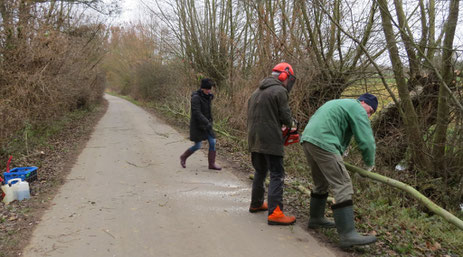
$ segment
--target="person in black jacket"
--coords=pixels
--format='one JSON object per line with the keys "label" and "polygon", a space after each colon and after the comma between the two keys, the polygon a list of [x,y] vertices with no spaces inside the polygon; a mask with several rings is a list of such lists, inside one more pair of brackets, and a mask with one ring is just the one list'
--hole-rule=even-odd
{"label": "person in black jacket", "polygon": [[[248,143],[252,164],[255,170],[251,195],[251,202],[249,210],[252,213],[268,210],[268,225],[292,225],[297,219],[293,216],[286,216],[283,212],[283,193],[285,172],[283,164],[284,148],[284,141],[282,133],[282,126],[291,127],[292,123],[292,117],[289,105],[289,93],[295,82],[296,78],[292,66],[284,62],[276,65],[272,70],[272,74],[260,82],[259,86],[254,92],[248,100],[247,120]],[[264,183],[268,173],[270,173],[270,183],[268,187],[268,204],[264,202],[264,196],[265,190]]]}
{"label": "person in black jacket", "polygon": [[201,141],[208,140],[209,146],[208,161],[209,169],[218,170],[222,168],[215,163],[216,155],[216,151],[215,147],[216,143],[215,134],[213,130],[213,121],[211,109],[211,103],[214,97],[214,96],[211,92],[212,87],[216,85],[210,78],[205,78],[201,80],[201,83],[200,89],[192,93],[191,100],[190,138],[190,140],[194,142],[195,144],[184,152],[180,157],[180,163],[183,168],[186,168],[186,159],[193,154],[197,150],[201,148]]}

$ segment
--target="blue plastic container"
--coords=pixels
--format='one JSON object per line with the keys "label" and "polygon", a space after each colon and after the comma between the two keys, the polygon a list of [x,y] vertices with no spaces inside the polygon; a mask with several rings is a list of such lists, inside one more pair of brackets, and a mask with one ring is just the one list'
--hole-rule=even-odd
{"label": "blue plastic container", "polygon": [[[28,181],[29,182],[33,181],[37,179],[37,167],[16,167],[18,168],[11,169],[9,173],[7,172],[3,172],[5,183],[8,183],[9,180],[16,178],[21,178],[23,182],[24,181]],[[13,184],[17,183],[15,181]]]}

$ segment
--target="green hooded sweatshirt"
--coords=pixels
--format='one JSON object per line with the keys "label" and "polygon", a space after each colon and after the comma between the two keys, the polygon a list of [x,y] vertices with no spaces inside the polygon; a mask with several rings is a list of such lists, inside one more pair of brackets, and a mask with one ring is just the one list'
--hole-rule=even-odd
{"label": "green hooded sweatshirt", "polygon": [[362,154],[365,164],[369,166],[373,166],[375,162],[375,157],[376,145],[368,116],[365,110],[359,101],[352,99],[340,99],[329,101],[319,108],[310,119],[302,135],[301,141],[309,142],[331,153],[342,155],[348,146],[353,135]]}
{"label": "green hooded sweatshirt", "polygon": [[249,151],[279,156],[284,156],[284,143],[281,129],[283,124],[290,127],[292,121],[291,112],[288,103],[288,94],[287,90],[279,80],[273,77],[269,77],[261,81],[260,85],[251,96],[248,101],[248,105],[247,114],[248,118],[247,122],[248,140]]}

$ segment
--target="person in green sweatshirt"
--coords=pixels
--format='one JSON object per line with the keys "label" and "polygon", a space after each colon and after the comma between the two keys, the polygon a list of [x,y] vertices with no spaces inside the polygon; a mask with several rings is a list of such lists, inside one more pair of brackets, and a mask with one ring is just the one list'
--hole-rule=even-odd
{"label": "person in green sweatshirt", "polygon": [[[336,227],[340,237],[340,247],[346,248],[356,245],[364,245],[376,242],[376,236],[363,236],[357,233],[354,222],[352,197],[353,193],[352,181],[344,165],[342,157],[353,136],[362,154],[363,160],[369,171],[374,167],[376,146],[369,118],[377,110],[378,100],[374,95],[366,93],[356,99],[340,99],[328,101],[318,109],[310,119],[301,137],[301,143],[311,170],[314,186],[311,194],[309,228],[327,228]],[[325,209],[329,186],[334,194],[335,204],[331,206],[333,210],[334,222],[329,220],[325,216]]]}

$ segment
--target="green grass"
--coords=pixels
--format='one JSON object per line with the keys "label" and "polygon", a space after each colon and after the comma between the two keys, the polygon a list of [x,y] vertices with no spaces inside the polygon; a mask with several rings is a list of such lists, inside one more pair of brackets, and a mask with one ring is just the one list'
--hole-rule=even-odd
{"label": "green grass", "polygon": [[[370,93],[374,94],[378,99],[378,108],[376,112],[377,114],[385,106],[392,102],[393,100],[389,93],[384,86],[382,82],[379,78],[373,78],[366,81],[367,82],[363,81],[359,82],[350,86],[343,92],[342,97],[352,98],[354,96],[358,96],[360,92],[364,93],[366,89]],[[386,78],[386,81],[394,94],[397,99],[398,97],[398,90],[396,86],[395,78]]]}
{"label": "green grass", "polygon": [[19,211],[23,214],[27,214],[31,212],[31,209],[29,208],[24,208]]}
{"label": "green grass", "polygon": [[389,188],[377,183],[371,183],[370,188],[375,188],[369,192],[362,191],[361,194],[355,194],[356,216],[362,218],[357,223],[357,227],[361,232],[376,231],[381,246],[371,247],[368,254],[386,255],[391,250],[399,255],[416,256],[428,255],[439,256],[447,254],[454,256],[462,256],[463,252],[463,231],[450,224],[437,215],[431,215],[424,212],[419,204],[411,202],[404,197],[402,192]]}
{"label": "green grass", "polygon": [[23,129],[16,133],[16,135],[10,140],[8,144],[2,147],[0,154],[7,155],[27,155],[37,148],[47,147],[53,150],[54,146],[48,144],[50,138],[56,135],[60,132],[74,120],[79,120],[94,110],[97,106],[92,106],[90,107],[76,110],[67,114],[56,120],[33,126],[27,122]]}

